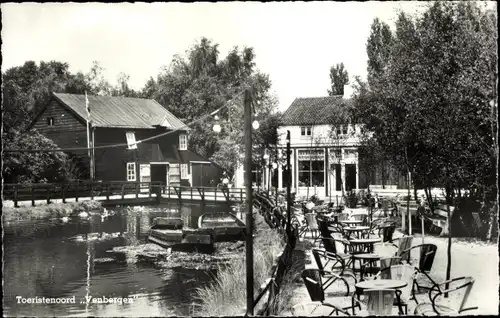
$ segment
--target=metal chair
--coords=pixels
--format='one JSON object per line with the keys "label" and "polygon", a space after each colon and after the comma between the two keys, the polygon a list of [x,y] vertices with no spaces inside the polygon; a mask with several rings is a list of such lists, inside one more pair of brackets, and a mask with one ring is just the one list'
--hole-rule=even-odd
{"label": "metal chair", "polygon": [[310,232],[315,243],[318,239],[320,237],[318,224],[316,218],[316,214],[312,213],[306,213],[305,216],[306,227],[302,233],[304,234],[304,238],[307,232]]}
{"label": "metal chair", "polygon": [[[416,288],[419,293],[421,289],[429,289],[436,284],[433,278],[429,274],[432,269],[432,267],[437,251],[437,246],[434,244],[421,244],[412,247],[406,250],[402,253],[404,259],[409,259],[409,263],[415,267],[417,271],[417,276],[414,282],[413,288],[417,287]],[[411,251],[419,251],[418,263],[414,262],[411,256]],[[422,282],[422,278],[426,279],[432,284],[423,285]],[[417,299],[414,300],[418,303]]]}
{"label": "metal chair", "polygon": [[[336,281],[340,279],[346,287],[347,291],[346,296],[350,293],[350,288],[348,283],[345,277],[349,277],[353,278],[355,283],[357,282],[356,278],[352,270],[348,267],[349,259],[341,257],[337,254],[330,253],[326,251],[317,249],[312,250],[313,257],[320,272],[321,276],[326,280],[324,283],[324,290],[330,286]],[[335,275],[330,275],[333,273]]]}
{"label": "metal chair", "polygon": [[[318,302],[318,306],[325,306],[331,308],[332,310],[329,315],[330,316],[335,312],[336,314],[341,313],[348,315],[347,310],[353,308],[352,306],[342,307],[338,305],[331,304],[330,302],[325,302],[325,289],[323,285],[321,271],[317,269],[307,269],[302,272],[302,278],[305,284],[312,302]],[[358,302],[358,307],[361,308]]]}
{"label": "metal chair", "polygon": [[[471,277],[460,277],[434,284],[429,291],[429,303],[424,303],[420,304],[415,308],[414,313],[416,315],[422,315],[426,316],[431,315],[442,315],[451,316],[458,315],[464,312],[472,310],[477,310],[478,306],[465,308],[466,304],[474,283],[474,279]],[[439,299],[446,294],[455,294],[459,301],[458,302],[450,301],[448,302],[458,304],[455,308],[443,304],[439,304]]]}

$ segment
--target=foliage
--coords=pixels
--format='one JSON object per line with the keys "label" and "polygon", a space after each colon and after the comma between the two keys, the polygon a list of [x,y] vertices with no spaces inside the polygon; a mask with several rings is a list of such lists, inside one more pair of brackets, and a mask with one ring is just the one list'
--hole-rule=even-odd
{"label": "foliage", "polygon": [[431,4],[422,16],[414,18],[400,12],[396,25],[396,31],[392,34],[387,26],[375,20],[367,47],[369,59],[369,83],[357,82],[356,110],[354,116],[363,123],[371,134],[370,138],[401,171],[410,170],[416,188],[443,186],[447,189],[449,199],[459,194],[459,189],[468,189],[472,196],[483,199],[483,194],[492,199],[496,192],[494,135],[496,135],[496,117],[491,116],[492,109],[489,103],[495,96],[496,61],[497,57],[494,43],[497,37],[495,13],[481,10],[477,3],[445,3],[439,2]]}
{"label": "foliage", "polygon": [[[228,267],[220,268],[214,282],[208,287],[197,289],[197,295],[201,302],[201,307],[198,314],[205,316],[235,316],[240,315],[246,306],[246,289],[243,287],[246,283],[246,265],[244,257],[234,258],[232,263]],[[271,270],[276,261],[276,255],[278,255],[284,250],[284,243],[282,237],[274,230],[270,228],[265,221],[263,216],[254,212],[255,227],[254,251],[254,291],[257,292],[259,288],[271,274]]]}
{"label": "foliage", "polygon": [[329,96],[338,95],[344,95],[344,85],[349,84],[349,76],[347,71],[344,67],[344,63],[340,63],[335,65],[330,68],[330,73],[331,87],[328,91]]}
{"label": "foliage", "polygon": [[[189,147],[196,152],[215,161],[221,165],[231,174],[234,168],[240,159],[239,154],[244,153],[243,124],[243,90],[247,88],[251,89],[254,112],[254,116],[261,121],[261,128],[253,136],[254,143],[259,148],[256,152],[263,151],[263,143],[274,144],[273,137],[269,132],[276,123],[276,116],[267,117],[276,109],[277,102],[274,96],[269,92],[271,84],[268,76],[256,70],[254,60],[255,54],[252,48],[245,47],[241,50],[237,47],[233,48],[224,59],[219,59],[218,45],[203,37],[189,49],[184,56],[175,56],[171,64],[160,72],[156,79],[150,78],[142,92],[142,96],[156,100],[184,122],[189,123],[229,103],[217,113],[222,130],[219,134],[213,133],[212,128],[214,119],[194,124],[190,133]],[[263,117],[267,119],[262,122]]]}
{"label": "foliage", "polygon": [[[11,183],[58,182],[75,178],[74,174],[74,170],[67,169],[69,160],[67,154],[60,152],[6,152],[3,157],[3,174],[4,182]],[[42,148],[55,149],[58,147],[52,141],[35,131],[31,131],[23,135],[13,134],[4,135],[4,142],[14,149],[33,149]]]}
{"label": "foliage", "polygon": [[[39,66],[34,61],[26,61],[24,65],[7,69],[2,75],[3,85],[3,147],[7,149],[52,148],[58,147],[49,140],[34,132],[25,133],[34,119],[44,108],[48,104],[53,92],[77,94],[104,95],[115,95],[135,97],[139,95],[128,87],[128,75],[121,73],[118,78],[119,85],[115,87],[111,86],[104,78],[103,74],[104,70],[97,61],[93,62],[90,72],[86,74],[81,73],[71,74],[67,63],[55,61],[46,62],[42,61]],[[61,153],[42,153],[38,154],[21,152],[16,154],[6,153],[2,172],[7,182],[35,182],[72,180],[89,176],[84,169],[80,168],[81,164]],[[43,162],[46,158],[49,162]]]}

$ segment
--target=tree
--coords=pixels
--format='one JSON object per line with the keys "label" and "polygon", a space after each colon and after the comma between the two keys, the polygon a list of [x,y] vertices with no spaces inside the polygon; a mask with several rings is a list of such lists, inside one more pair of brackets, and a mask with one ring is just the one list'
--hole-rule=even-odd
{"label": "tree", "polygon": [[277,106],[276,100],[269,92],[271,85],[268,75],[257,72],[254,61],[255,55],[252,48],[242,48],[234,47],[224,59],[220,59],[218,45],[203,37],[189,49],[184,56],[176,55],[168,67],[164,68],[158,75],[156,79],[151,78],[142,91],[142,95],[156,100],[184,122],[189,123],[225,105],[230,101],[230,105],[221,109],[217,114],[223,129],[221,133],[217,134],[212,131],[213,119],[194,123],[190,132],[189,147],[199,154],[212,159],[224,166],[232,174],[234,167],[234,163],[238,162],[239,153],[243,153],[243,104],[242,93],[245,88],[251,88],[255,114],[271,114]]}
{"label": "tree", "polygon": [[349,76],[347,70],[345,70],[343,62],[334,66],[333,65],[330,69],[331,91],[329,88],[328,92],[329,96],[338,95],[344,95],[344,85],[350,84],[349,83]]}
{"label": "tree", "polygon": [[[66,154],[62,152],[6,152],[3,156],[3,168],[2,175],[5,183],[28,183],[51,182],[59,182],[77,178],[78,171],[71,166],[71,162]],[[58,148],[52,141],[35,131],[31,131],[25,134],[10,135],[4,141],[6,144],[13,145],[14,149],[21,149],[25,150],[41,148],[54,149]],[[17,140],[7,140],[13,137]]]}
{"label": "tree", "polygon": [[[369,64],[369,83],[361,85],[356,97],[356,117],[364,123],[372,138],[401,171],[410,171],[415,188],[424,188],[430,201],[430,188],[443,187],[448,207],[456,203],[456,199],[461,199],[465,191],[470,199],[496,203],[497,186],[495,173],[498,154],[494,145],[497,126],[494,108],[488,104],[496,98],[497,52],[494,44],[498,37],[495,12],[481,9],[476,2],[435,2],[420,16],[413,18],[404,13],[399,14],[394,35],[389,39],[388,32],[375,32],[373,27],[370,40],[384,45],[367,45],[368,55],[372,60]],[[448,213],[449,229],[447,278],[449,278],[451,263],[451,217]],[[373,41],[381,33],[386,34],[383,41]],[[496,209],[484,213],[496,214]]]}
{"label": "tree", "polygon": [[376,85],[376,80],[382,76],[386,68],[389,61],[391,47],[393,39],[392,33],[388,25],[377,18],[375,18],[371,26],[371,30],[370,35],[367,41],[367,45],[368,65],[367,69],[368,73],[368,82],[372,87]]}

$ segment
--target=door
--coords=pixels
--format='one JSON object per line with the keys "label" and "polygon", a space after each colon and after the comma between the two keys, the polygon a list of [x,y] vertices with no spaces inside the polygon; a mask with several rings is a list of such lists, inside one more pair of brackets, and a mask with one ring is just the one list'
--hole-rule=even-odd
{"label": "door", "polygon": [[168,185],[168,172],[169,168],[168,164],[151,164],[150,167],[150,180],[153,182],[163,182],[167,187]]}
{"label": "door", "polygon": [[356,177],[357,179],[356,172],[356,165],[354,164],[347,164],[345,165],[346,175],[346,190],[349,191],[353,189],[356,189]]}
{"label": "door", "polygon": [[144,191],[148,191],[149,184],[148,184],[151,180],[150,168],[150,164],[140,164],[139,167],[140,167],[139,178],[141,191],[146,192]]}

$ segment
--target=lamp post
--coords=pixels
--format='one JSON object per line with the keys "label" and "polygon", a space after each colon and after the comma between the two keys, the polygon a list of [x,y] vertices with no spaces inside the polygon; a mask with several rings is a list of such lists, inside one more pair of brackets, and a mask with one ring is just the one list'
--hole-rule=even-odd
{"label": "lamp post", "polygon": [[286,142],[286,164],[287,176],[286,180],[287,188],[287,233],[289,241],[290,241],[291,237],[291,206],[292,202],[291,195],[291,166],[290,159],[291,153],[290,136],[290,132],[288,129],[287,133]]}
{"label": "lamp post", "polygon": [[[251,121],[252,117],[252,98],[250,90],[246,89],[244,92],[244,133],[245,151],[244,166],[245,174],[244,178],[246,193],[245,205],[246,209],[246,281],[247,303],[247,316],[253,316],[253,309],[254,303],[253,292],[254,294],[253,285],[254,282],[253,277],[253,217],[252,211],[253,203],[252,175],[252,128],[256,130],[260,126],[258,120]],[[214,116],[215,122],[213,129],[214,132],[219,133],[221,129],[218,116]]]}
{"label": "lamp post", "polygon": [[252,190],[252,176],[251,172],[252,158],[252,125],[251,121],[252,113],[250,92],[247,89],[244,94],[244,128],[245,150],[245,169],[246,173],[245,177],[246,197],[246,227],[247,231],[246,240],[246,267],[247,309],[247,315],[253,316],[253,305],[254,300],[253,295],[253,229],[252,207],[253,205]]}

